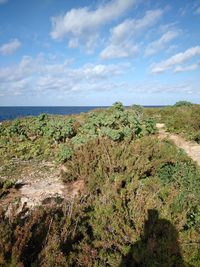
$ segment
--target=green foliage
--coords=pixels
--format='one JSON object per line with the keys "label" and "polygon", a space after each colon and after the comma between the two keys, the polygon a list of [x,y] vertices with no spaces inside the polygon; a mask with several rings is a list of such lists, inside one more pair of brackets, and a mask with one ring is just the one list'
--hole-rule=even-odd
{"label": "green foliage", "polygon": [[156,127],[155,120],[151,118],[150,118],[145,121],[146,125],[146,130],[148,133],[149,134],[154,134],[156,131]]}
{"label": "green foliage", "polygon": [[124,108],[122,103],[120,102],[115,102],[113,105],[112,109],[118,111],[124,111]]}
{"label": "green foliage", "polygon": [[143,106],[134,104],[134,106],[133,104],[130,108],[136,113],[136,115],[140,116],[138,115],[143,115],[144,109],[144,107]]}
{"label": "green foliage", "polygon": [[16,180],[14,179],[9,179],[1,180],[0,178],[0,198],[5,195],[9,193],[9,189],[14,188],[16,184]]}
{"label": "green foliage", "polygon": [[59,162],[65,162],[71,158],[72,157],[72,153],[73,153],[71,148],[66,146],[67,145],[62,144],[59,146],[59,150],[58,155],[57,157]]}
{"label": "green foliage", "polygon": [[176,102],[174,106],[177,107],[191,107],[193,104],[191,102],[187,101],[180,101]]}
{"label": "green foliage", "polygon": [[149,134],[154,134],[156,131],[155,122],[153,119],[145,120],[137,116],[133,110],[126,110],[121,103],[117,102],[109,109],[104,111],[98,112],[92,112],[87,119],[84,124],[80,127],[78,132],[76,136],[72,138],[72,142],[76,145],[84,144],[90,140],[94,140],[95,138],[102,137],[107,137],[114,141],[122,141],[126,138],[132,139],[143,136]]}
{"label": "green foliage", "polygon": [[15,180],[9,179],[7,181],[6,179],[3,183],[3,187],[2,185],[3,189],[9,189],[15,186],[16,182]]}
{"label": "green foliage", "polygon": [[51,116],[46,114],[42,114],[37,117],[31,117],[22,119],[18,119],[11,122],[5,122],[0,129],[0,144],[2,144],[2,150],[0,150],[0,154],[4,155],[6,159],[16,158],[20,158],[24,160],[45,158],[46,159],[51,159],[53,155],[58,161],[65,160],[64,151],[59,146],[66,143],[71,147],[75,146],[76,147],[87,142],[98,138],[105,137],[117,142],[121,142],[125,139],[133,139],[150,134],[154,134],[156,132],[155,121],[151,119],[144,119],[140,116],[138,116],[134,110],[126,109],[123,106],[121,102],[116,102],[111,108],[103,110],[94,111],[87,114],[82,121],[76,121],[73,117],[67,118],[60,116]]}

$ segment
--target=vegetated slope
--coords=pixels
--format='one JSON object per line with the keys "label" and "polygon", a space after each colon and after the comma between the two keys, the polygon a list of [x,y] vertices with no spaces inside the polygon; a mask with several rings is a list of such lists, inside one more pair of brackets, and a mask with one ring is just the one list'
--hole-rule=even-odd
{"label": "vegetated slope", "polygon": [[148,115],[146,116],[151,116],[158,120],[159,122],[164,123],[165,123],[167,130],[170,132],[179,134],[185,137],[186,139],[194,141],[198,143],[200,143],[200,105],[191,104],[190,102],[183,101],[179,101],[181,102],[178,102],[173,106],[160,109],[148,109],[143,111]]}
{"label": "vegetated slope", "polygon": [[[155,133],[155,123],[151,120],[143,119],[141,113],[133,110],[125,111],[121,105],[117,104],[111,110],[94,113],[84,117],[84,123],[79,122],[75,135],[62,143],[62,149],[70,147],[70,157],[68,152],[62,157],[65,167],[62,172],[62,181],[67,184],[76,181],[84,181],[84,189],[79,196],[63,203],[63,205],[47,205],[37,208],[26,216],[16,216],[10,219],[5,217],[5,211],[1,208],[0,219],[0,265],[5,266],[122,266],[192,266],[199,266],[200,262],[199,246],[200,212],[199,206],[200,196],[200,173],[197,166],[183,151],[178,149],[170,142],[166,140],[159,140]],[[6,152],[7,159],[10,153]],[[60,146],[57,142],[54,146]]]}

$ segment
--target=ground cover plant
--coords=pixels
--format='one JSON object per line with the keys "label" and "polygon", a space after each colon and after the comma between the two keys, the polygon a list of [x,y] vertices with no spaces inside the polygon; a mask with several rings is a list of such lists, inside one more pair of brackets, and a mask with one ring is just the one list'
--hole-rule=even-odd
{"label": "ground cover plant", "polygon": [[[26,137],[19,142],[21,135],[20,130],[13,134],[9,135],[13,143],[11,148],[7,140],[9,150],[4,150],[7,167],[13,149],[22,144],[29,144],[31,148],[39,141],[44,144],[39,154],[33,157],[37,159],[45,157],[44,148],[49,150],[47,159],[62,163],[65,167],[61,174],[62,183],[69,184],[79,181],[83,181],[84,187],[77,197],[65,202],[61,205],[40,206],[24,217],[20,215],[7,219],[4,208],[0,207],[0,266],[129,266],[200,266],[199,244],[200,240],[200,171],[197,165],[181,150],[177,148],[168,140],[159,140],[156,134],[155,120],[149,117],[142,108],[135,106],[125,110],[121,103],[117,103],[108,110],[96,111],[69,119],[64,118],[61,127],[57,120],[55,125],[62,134],[55,134],[53,121],[59,118],[44,115],[39,118],[22,119],[17,127],[23,126],[23,132]],[[34,128],[33,140],[28,137],[31,132],[24,124],[29,119],[29,126]],[[14,125],[8,121],[3,127],[3,133]],[[19,159],[24,159],[29,153],[29,149],[22,154],[17,154]],[[5,190],[15,184],[7,185],[2,182],[0,187]],[[39,133],[35,129],[35,124],[42,123]],[[0,137],[4,142],[8,138],[5,134]],[[51,125],[53,134],[47,134]]]}

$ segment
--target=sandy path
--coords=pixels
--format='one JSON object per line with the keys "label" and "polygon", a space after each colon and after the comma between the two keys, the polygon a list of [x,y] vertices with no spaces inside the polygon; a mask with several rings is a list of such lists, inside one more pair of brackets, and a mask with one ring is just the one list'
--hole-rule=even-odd
{"label": "sandy path", "polygon": [[195,161],[196,161],[199,166],[200,166],[200,145],[194,142],[188,141],[187,141],[179,135],[166,132],[165,125],[165,124],[158,123],[156,125],[159,131],[159,136],[161,139],[166,138],[168,138],[173,141],[176,146],[182,149]]}

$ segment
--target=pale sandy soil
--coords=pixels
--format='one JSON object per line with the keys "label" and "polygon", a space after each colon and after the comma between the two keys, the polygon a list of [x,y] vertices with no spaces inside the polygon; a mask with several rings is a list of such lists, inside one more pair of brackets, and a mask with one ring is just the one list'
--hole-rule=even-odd
{"label": "pale sandy soil", "polygon": [[9,177],[9,175],[1,178],[6,179],[10,179],[14,177],[17,178],[16,188],[12,188],[6,196],[0,199],[0,205],[5,208],[8,217],[12,217],[13,214],[18,214],[25,210],[30,211],[36,206],[43,205],[56,204],[60,204],[64,201],[72,201],[79,194],[84,192],[84,184],[82,180],[76,181],[72,183],[67,184],[63,183],[60,176],[61,166],[57,166],[53,164],[45,162],[38,163],[30,162],[31,163],[26,162],[25,164],[19,162],[15,167],[15,172],[13,175],[13,170]]}

